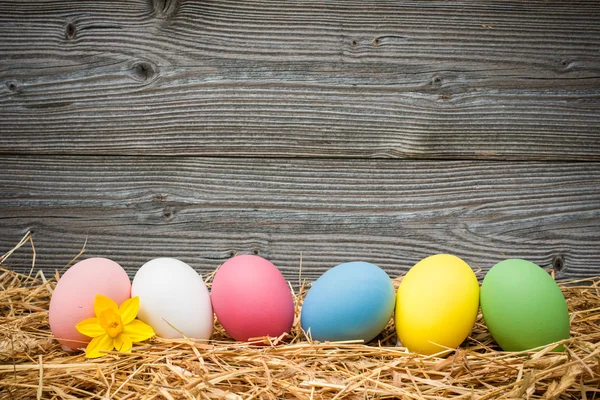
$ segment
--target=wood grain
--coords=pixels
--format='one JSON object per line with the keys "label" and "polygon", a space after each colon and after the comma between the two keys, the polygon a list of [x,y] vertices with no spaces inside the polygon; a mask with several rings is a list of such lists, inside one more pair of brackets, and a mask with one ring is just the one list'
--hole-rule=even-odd
{"label": "wood grain", "polygon": [[[0,246],[8,251],[29,228],[35,232],[39,266],[49,272],[65,265],[88,239],[87,255],[112,257],[133,273],[146,260],[163,255],[180,258],[203,272],[211,271],[236,252],[261,254],[275,262],[290,280],[297,281],[302,252],[302,276],[312,280],[337,263],[360,259],[374,262],[395,276],[427,255],[451,251],[484,270],[506,257],[522,257],[556,270],[559,278],[600,275],[600,5],[595,1],[410,1],[342,1],[127,0],[121,1],[14,0],[0,2]],[[21,250],[13,260],[15,268],[29,270],[28,252]]]}
{"label": "wood grain", "polygon": [[[273,261],[294,284],[298,280],[300,259],[302,253],[302,277],[312,280],[337,263],[354,260],[374,261],[394,277],[427,255],[448,252],[463,257],[471,266],[486,269],[505,258],[524,257],[545,267],[557,266],[559,278],[600,275],[600,166],[587,163],[454,162],[374,160],[330,160],[257,158],[239,159],[188,157],[4,157],[0,157],[0,232],[0,250],[9,250],[27,229],[33,230],[38,257],[36,265],[49,273],[64,266],[88,240],[86,256],[111,257],[133,274],[145,261],[158,256],[178,257],[204,273],[211,271],[235,253],[259,254]],[[12,266],[27,272],[30,266],[29,250],[22,250],[14,257]]]}
{"label": "wood grain", "polygon": [[547,160],[600,160],[600,5],[595,1],[560,2],[556,1],[428,2],[364,1],[358,2],[220,1],[36,1],[1,1],[0,8],[0,154],[200,155],[209,156],[415,158]]}

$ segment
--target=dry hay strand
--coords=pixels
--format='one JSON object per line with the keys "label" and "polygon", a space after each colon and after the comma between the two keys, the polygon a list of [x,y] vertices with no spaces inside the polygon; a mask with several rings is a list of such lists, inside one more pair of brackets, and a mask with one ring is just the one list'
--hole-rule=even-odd
{"label": "dry hay strand", "polygon": [[352,343],[318,343],[310,341],[299,327],[299,313],[306,290],[303,286],[296,294],[296,320],[292,332],[279,338],[261,339],[267,343],[262,346],[232,341],[218,323],[212,341],[198,342],[186,339],[170,340],[156,338],[136,346],[130,354],[111,352],[101,359],[87,360],[82,353],[66,353],[53,338],[48,325],[48,304],[56,279],[47,280],[41,271],[31,277],[0,267],[0,399],[57,398],[126,399],[144,398],[169,399],[382,399],[386,398],[429,399],[461,398],[466,399],[522,398],[535,399],[594,399],[600,397],[600,279],[560,282],[571,316],[571,339],[564,341],[567,351],[553,354],[550,346],[528,352],[512,353],[499,351],[479,315],[472,333],[462,346],[445,357],[419,356],[397,346],[392,321],[381,335],[370,344]]}

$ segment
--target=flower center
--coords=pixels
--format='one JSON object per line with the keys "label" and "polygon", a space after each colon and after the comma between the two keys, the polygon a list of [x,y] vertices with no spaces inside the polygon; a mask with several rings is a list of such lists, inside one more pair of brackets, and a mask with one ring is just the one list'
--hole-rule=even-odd
{"label": "flower center", "polygon": [[120,334],[123,330],[123,326],[121,318],[119,314],[115,310],[111,309],[106,309],[100,313],[99,322],[103,329],[107,332],[109,336],[114,338]]}

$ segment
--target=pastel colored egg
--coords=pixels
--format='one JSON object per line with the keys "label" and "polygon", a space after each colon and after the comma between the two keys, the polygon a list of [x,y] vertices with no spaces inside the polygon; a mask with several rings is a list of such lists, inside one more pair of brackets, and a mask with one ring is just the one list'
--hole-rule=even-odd
{"label": "pastel colored egg", "polygon": [[290,330],[294,320],[294,303],[290,287],[277,267],[267,260],[258,256],[250,255],[239,255],[228,260],[218,269],[214,277],[211,290],[211,297],[214,310],[219,321],[227,332],[236,340],[243,341],[264,336],[277,337]]}
{"label": "pastel colored egg", "polygon": [[189,265],[179,260],[172,258],[156,258],[144,264],[137,272],[133,280],[132,289],[132,296],[140,296],[140,307],[138,318],[153,328],[157,336],[170,339],[184,337],[207,340],[211,337],[213,329],[214,317],[209,292],[201,276]]}
{"label": "pastel colored egg", "polygon": [[[481,308],[484,320],[492,336],[504,351],[523,351],[550,344],[570,337],[570,321],[567,305],[561,290],[549,274],[536,264],[522,259],[508,259],[497,263],[486,275],[481,286]],[[565,348],[561,345],[552,350],[561,352]]]}
{"label": "pastel colored egg", "polygon": [[372,340],[386,327],[393,313],[395,292],[392,282],[387,273],[377,266],[367,262],[347,262],[339,265],[325,272],[312,286],[306,296],[301,310],[301,323],[303,330],[315,340],[322,341],[334,341],[361,340],[366,343]]}
{"label": "pastel colored egg", "polygon": [[447,254],[439,254],[425,258],[412,267],[402,280],[397,292],[395,322],[397,334],[400,342],[412,352],[428,355],[442,352],[448,348],[452,349],[458,347],[466,338],[473,328],[479,307],[479,283],[473,271],[466,262],[455,256]]}
{"label": "pastel colored egg", "polygon": [[79,262],[70,267],[59,280],[52,294],[49,309],[49,322],[52,333],[66,350],[84,348],[92,339],[80,333],[74,328],[79,322],[95,316],[93,305],[96,295],[100,294],[110,298],[119,304],[129,298],[131,293],[131,285],[128,275],[120,265],[110,259],[102,258],[90,258]]}

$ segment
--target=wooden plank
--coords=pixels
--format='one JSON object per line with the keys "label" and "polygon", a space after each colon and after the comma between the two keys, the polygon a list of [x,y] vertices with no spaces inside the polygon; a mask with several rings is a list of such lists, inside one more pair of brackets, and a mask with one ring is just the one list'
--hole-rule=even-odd
{"label": "wooden plank", "polygon": [[600,5],[595,1],[562,2],[552,1],[433,2],[361,1],[348,2],[228,1],[196,2],[131,0],[121,1],[1,1],[0,7],[0,153],[151,155],[173,155],[313,157],[341,157],[552,160],[600,160],[600,56]]}
{"label": "wooden plank", "polygon": [[[33,229],[38,257],[36,265],[49,272],[66,264],[88,239],[87,256],[104,256],[116,260],[132,273],[150,258],[162,256],[178,257],[204,273],[211,271],[236,252],[261,254],[280,267],[287,278],[297,283],[300,258],[303,254],[302,277],[313,279],[332,266],[345,261],[362,260],[374,262],[396,276],[427,255],[448,252],[462,257],[471,265],[485,270],[505,258],[522,257],[546,267],[557,266],[559,278],[600,275],[600,165],[592,163],[451,162],[383,160],[241,159],[186,157],[28,157],[4,156],[0,158],[0,251],[9,250],[27,230]],[[16,254],[11,266],[27,272],[30,265],[29,251],[25,249]]]}

